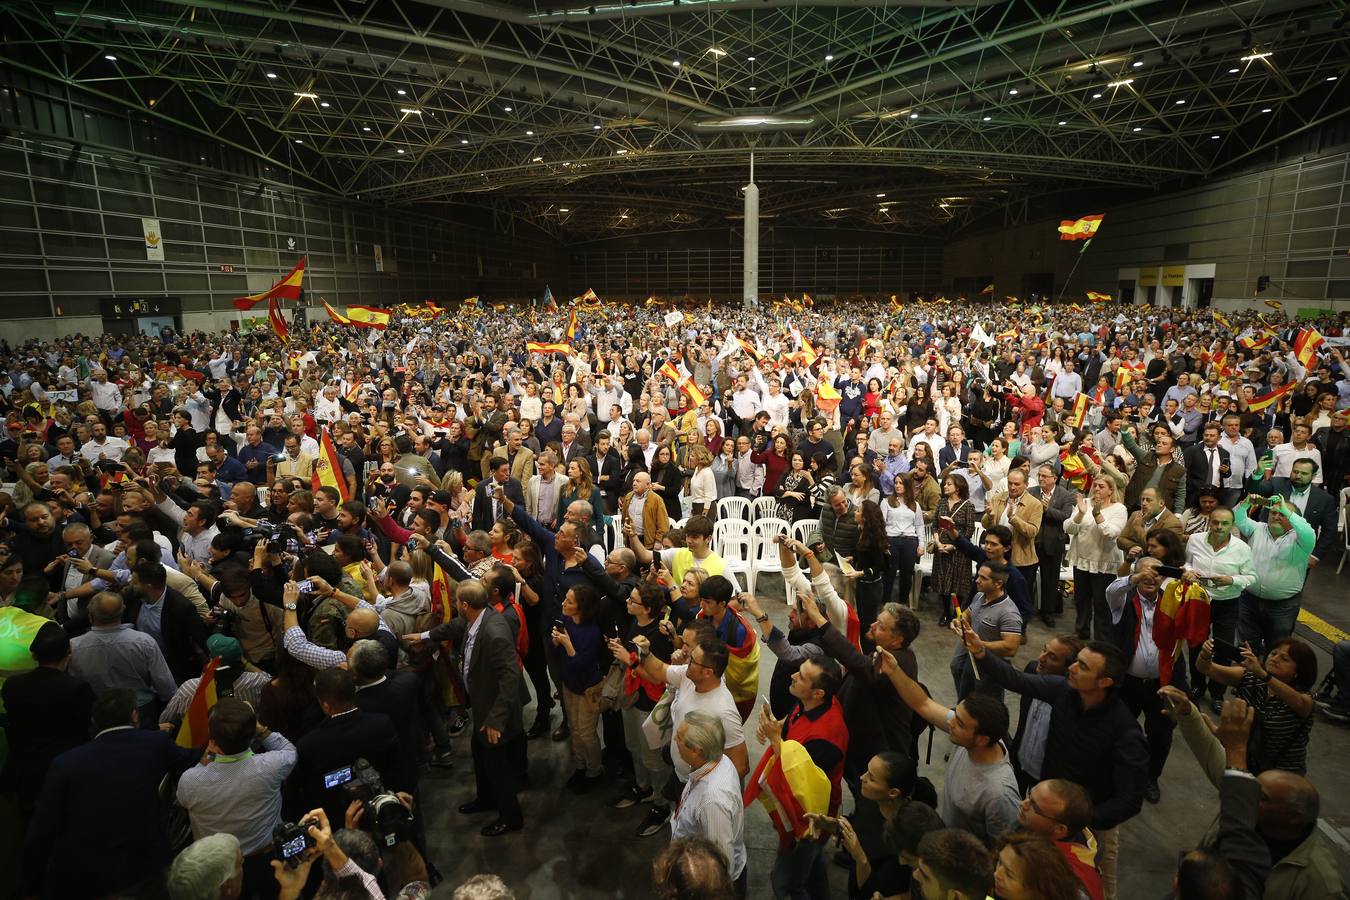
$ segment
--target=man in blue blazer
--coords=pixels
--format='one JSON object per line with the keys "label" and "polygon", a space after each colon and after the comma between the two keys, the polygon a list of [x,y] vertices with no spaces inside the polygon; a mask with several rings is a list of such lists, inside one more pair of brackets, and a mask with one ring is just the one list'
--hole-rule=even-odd
{"label": "man in blue blazer", "polygon": [[159,805],[159,787],[166,774],[180,774],[202,759],[202,751],[179,748],[165,731],[139,729],[135,692],[118,688],[98,698],[93,709],[94,740],[57,756],[49,770],[25,841],[25,893],[58,900],[78,900],[101,897],[127,889],[159,875],[171,862],[171,844],[162,826]]}

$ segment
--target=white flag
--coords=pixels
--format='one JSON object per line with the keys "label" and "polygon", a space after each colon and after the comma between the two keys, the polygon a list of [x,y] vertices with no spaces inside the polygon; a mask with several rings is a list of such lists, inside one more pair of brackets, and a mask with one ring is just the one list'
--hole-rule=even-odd
{"label": "white flag", "polygon": [[982,325],[977,323],[972,330],[969,336],[969,340],[979,343],[987,347],[992,346],[996,343],[994,339],[987,334],[982,327]]}

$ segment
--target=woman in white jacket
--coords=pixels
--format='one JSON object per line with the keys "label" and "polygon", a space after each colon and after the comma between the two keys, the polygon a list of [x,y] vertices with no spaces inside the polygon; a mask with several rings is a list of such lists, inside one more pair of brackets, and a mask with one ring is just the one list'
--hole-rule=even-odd
{"label": "woman in white jacket", "polygon": [[1084,639],[1104,640],[1111,621],[1105,598],[1106,588],[1116,577],[1115,572],[1124,557],[1115,540],[1127,523],[1128,513],[1121,500],[1121,491],[1113,480],[1103,477],[1094,478],[1088,497],[1080,498],[1074,513],[1064,524],[1065,532],[1071,536],[1066,558],[1074,573],[1074,598],[1076,610],[1075,632]]}

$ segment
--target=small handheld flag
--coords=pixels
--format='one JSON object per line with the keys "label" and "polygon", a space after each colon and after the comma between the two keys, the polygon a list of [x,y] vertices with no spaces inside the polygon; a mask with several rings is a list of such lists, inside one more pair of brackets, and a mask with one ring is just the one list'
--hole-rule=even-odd
{"label": "small handheld flag", "polygon": [[1112,298],[1111,294],[1102,292],[1091,291],[1087,291],[1086,296],[1089,301],[1093,303],[1101,303],[1110,301]]}
{"label": "small handheld flag", "polygon": [[1104,214],[1091,214],[1075,220],[1063,220],[1058,227],[1060,239],[1068,241],[1089,239],[1094,236],[1104,218]]}
{"label": "small handheld flag", "polygon": [[257,303],[273,300],[299,300],[301,295],[304,273],[308,258],[303,256],[293,270],[267,290],[256,294],[234,300],[233,304],[237,310],[247,311],[253,308]]}

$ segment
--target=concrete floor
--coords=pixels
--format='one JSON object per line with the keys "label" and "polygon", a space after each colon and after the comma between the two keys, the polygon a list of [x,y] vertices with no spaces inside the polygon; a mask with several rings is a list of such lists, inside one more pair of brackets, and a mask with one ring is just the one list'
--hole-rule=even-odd
{"label": "concrete floor", "polygon": [[[635,835],[644,807],[615,812],[606,805],[619,789],[610,783],[580,798],[560,788],[571,769],[566,745],[544,739],[530,743],[530,772],[535,787],[522,795],[528,827],[513,835],[495,839],[480,838],[478,830],[490,816],[459,816],[456,807],[471,797],[474,785],[466,738],[456,740],[457,769],[432,771],[421,780],[432,856],[446,879],[434,896],[449,897],[456,885],[477,871],[499,874],[521,899],[647,897],[650,861],[668,840],[668,833],[644,839]],[[1217,796],[1178,736],[1160,783],[1163,800],[1156,806],[1148,805],[1122,829],[1121,872],[1128,873],[1119,893],[1125,900],[1166,896],[1179,850],[1198,841],[1217,813]],[[1319,719],[1312,732],[1308,771],[1322,793],[1323,833],[1338,846],[1343,880],[1350,881],[1350,777],[1338,773],[1350,747],[1350,730]],[[915,646],[921,675],[939,701],[950,704],[955,696],[947,668],[955,636],[935,627],[936,609],[921,611],[923,630]],[[1335,575],[1334,566],[1324,566],[1311,573],[1305,593],[1305,608],[1334,628],[1350,631],[1350,610],[1343,608],[1348,577]],[[764,810],[756,803],[746,814],[750,897],[771,897],[768,878],[777,839]],[[766,575],[759,586],[763,608],[781,628],[786,622],[781,580]],[[934,740],[932,765],[921,765],[921,772],[941,788],[947,740],[941,734]],[[1300,624],[1297,634],[1318,649],[1320,674],[1330,667],[1329,639]],[[1050,632],[1037,620],[1017,661],[1024,663],[1038,650]],[[845,871],[831,865],[832,896],[845,896]],[[766,683],[775,658],[766,650],[762,655],[762,684]],[[749,734],[752,769],[762,753],[762,746]],[[852,805],[845,791],[845,811]]]}

